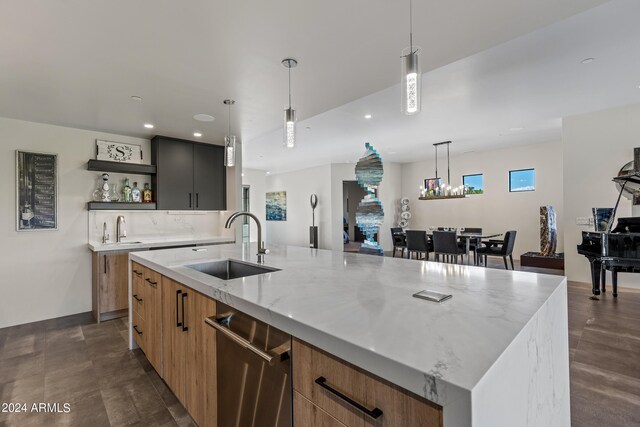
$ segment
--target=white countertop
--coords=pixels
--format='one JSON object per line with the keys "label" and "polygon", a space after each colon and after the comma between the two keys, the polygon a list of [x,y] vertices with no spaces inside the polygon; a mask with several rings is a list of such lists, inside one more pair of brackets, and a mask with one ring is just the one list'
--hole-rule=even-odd
{"label": "white countertop", "polygon": [[160,248],[168,246],[195,245],[202,245],[219,244],[234,243],[234,237],[206,236],[172,236],[174,237],[152,238],[138,238],[132,237],[123,239],[122,243],[110,243],[104,244],[100,242],[90,242],[87,247],[94,252],[121,251],[137,250],[153,248]]}
{"label": "white countertop", "polygon": [[[271,245],[264,265],[282,270],[271,273],[225,281],[183,266],[226,257],[256,263],[256,246],[234,244],[205,247],[206,251],[195,252],[190,248],[132,253],[130,258],[202,293],[251,315],[383,378],[445,407],[455,408],[461,404],[470,421],[472,392],[525,327],[534,319],[553,294],[566,297],[566,281],[565,277],[348,253]],[[439,304],[412,297],[414,293],[425,289],[452,294],[453,298]],[[469,425],[451,408],[447,425]],[[553,309],[562,313],[562,302]],[[550,390],[539,390],[547,395]]]}

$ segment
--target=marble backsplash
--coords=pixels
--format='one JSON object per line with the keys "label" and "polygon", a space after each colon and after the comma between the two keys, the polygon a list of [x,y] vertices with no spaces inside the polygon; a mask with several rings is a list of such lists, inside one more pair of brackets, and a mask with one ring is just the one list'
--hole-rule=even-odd
{"label": "marble backsplash", "polygon": [[234,237],[234,229],[226,230],[223,225],[230,213],[226,211],[212,212],[172,211],[90,211],[89,215],[88,228],[88,243],[98,243],[102,241],[103,229],[103,224],[106,223],[111,242],[115,241],[116,233],[116,221],[119,214],[125,217],[126,240],[165,239],[181,239],[219,237]]}

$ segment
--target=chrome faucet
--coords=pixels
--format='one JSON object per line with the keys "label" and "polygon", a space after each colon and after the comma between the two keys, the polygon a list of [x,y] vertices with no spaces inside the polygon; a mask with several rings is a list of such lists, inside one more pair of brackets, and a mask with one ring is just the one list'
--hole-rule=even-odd
{"label": "chrome faucet", "polygon": [[102,240],[102,244],[104,244],[108,243],[110,237],[108,233],[107,232],[107,224],[105,221],[103,224],[103,231]]}
{"label": "chrome faucet", "polygon": [[258,218],[253,213],[240,211],[232,214],[227,220],[225,226],[226,229],[230,229],[232,224],[237,217],[242,216],[247,216],[252,218],[256,223],[257,227],[258,251],[257,255],[258,259],[258,263],[264,263],[264,255],[268,254],[268,250],[264,248],[264,243],[262,240],[262,227],[260,222]]}
{"label": "chrome faucet", "polygon": [[124,216],[118,216],[117,218],[116,233],[116,241],[117,243],[121,242],[122,238],[126,237],[126,231],[123,227],[124,223],[125,225],[125,220]]}

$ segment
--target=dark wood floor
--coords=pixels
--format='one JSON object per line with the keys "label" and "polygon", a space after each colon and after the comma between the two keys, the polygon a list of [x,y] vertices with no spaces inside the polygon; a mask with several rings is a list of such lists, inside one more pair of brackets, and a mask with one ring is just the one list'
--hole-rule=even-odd
{"label": "dark wood floor", "polygon": [[[193,421],[139,351],[128,352],[126,342],[126,322],[122,319],[96,324],[86,314],[0,329],[0,402],[26,402],[29,406],[34,402],[71,403],[70,414],[14,414],[0,413],[0,426],[40,426],[63,425],[77,426],[172,425],[192,425]],[[587,284],[569,283],[568,294],[572,425],[583,427],[616,427],[640,425],[640,291],[621,289],[617,302],[608,292],[597,301],[590,300],[590,290]],[[499,268],[500,262],[489,266]]]}
{"label": "dark wood floor", "polygon": [[186,411],[152,368],[140,350],[129,351],[127,345],[126,318],[95,324],[89,315],[85,314],[23,325],[0,330],[0,403],[26,403],[29,412],[33,403],[70,403],[70,413],[0,413],[0,426],[89,426],[93,427],[110,426],[186,426],[195,425]]}

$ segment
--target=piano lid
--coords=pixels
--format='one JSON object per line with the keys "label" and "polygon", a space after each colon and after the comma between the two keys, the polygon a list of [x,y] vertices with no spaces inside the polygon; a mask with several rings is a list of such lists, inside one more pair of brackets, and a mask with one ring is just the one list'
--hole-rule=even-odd
{"label": "piano lid", "polygon": [[640,217],[628,217],[626,218],[619,218],[616,227],[610,232],[615,233],[640,233]]}

